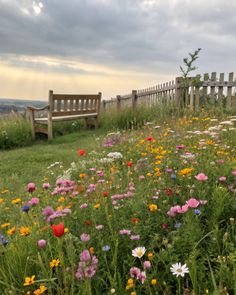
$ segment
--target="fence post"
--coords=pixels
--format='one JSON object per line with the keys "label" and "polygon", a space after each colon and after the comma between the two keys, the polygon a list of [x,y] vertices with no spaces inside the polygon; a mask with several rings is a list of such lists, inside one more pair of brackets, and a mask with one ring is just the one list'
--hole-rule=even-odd
{"label": "fence post", "polygon": [[232,86],[234,73],[232,72],[230,73],[229,74],[228,82],[227,93],[226,108],[228,110],[232,109],[231,108],[232,100]]}
{"label": "fence post", "polygon": [[137,90],[132,90],[132,108],[134,111],[137,107],[137,98],[138,100],[137,94]]}
{"label": "fence post", "polygon": [[121,96],[119,95],[116,96],[117,100],[117,112],[120,112],[121,110]]}
{"label": "fence post", "polygon": [[184,102],[183,99],[183,92],[181,86],[181,77],[176,77],[175,82],[175,94],[176,106],[178,107],[182,107]]}
{"label": "fence post", "polygon": [[104,99],[102,102],[102,112],[105,112],[106,110],[106,101]]}

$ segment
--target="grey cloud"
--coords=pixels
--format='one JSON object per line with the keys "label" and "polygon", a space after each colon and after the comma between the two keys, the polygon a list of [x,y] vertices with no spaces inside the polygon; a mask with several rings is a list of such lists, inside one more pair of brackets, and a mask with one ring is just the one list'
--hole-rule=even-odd
{"label": "grey cloud", "polygon": [[212,70],[213,62],[217,70],[233,70],[236,66],[235,52],[236,46],[235,31],[236,19],[235,15],[236,3],[228,2],[222,0],[196,1],[179,0],[153,1],[148,5],[146,0],[72,0],[68,1],[56,0],[41,0],[44,6],[40,15],[36,16],[24,15],[17,4],[24,1],[11,0],[7,1],[0,0],[0,36],[1,40],[0,53],[6,53],[62,57],[77,59],[81,61],[107,65],[121,69],[125,67],[129,69],[143,70],[148,72],[177,73],[183,57],[189,52],[199,47],[203,48],[198,64],[202,71]]}

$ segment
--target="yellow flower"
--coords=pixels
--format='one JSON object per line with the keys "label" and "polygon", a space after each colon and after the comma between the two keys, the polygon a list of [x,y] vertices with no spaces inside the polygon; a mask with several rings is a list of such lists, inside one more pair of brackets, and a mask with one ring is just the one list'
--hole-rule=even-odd
{"label": "yellow flower", "polygon": [[10,202],[13,204],[17,204],[21,202],[21,199],[19,198],[15,198],[17,199],[14,199]]}
{"label": "yellow flower", "polygon": [[94,251],[94,247],[90,247],[89,250],[90,254],[94,254],[95,250]]}
{"label": "yellow flower", "polygon": [[0,203],[1,205],[4,201],[4,199],[2,198],[0,198]]}
{"label": "yellow flower", "polygon": [[96,209],[100,208],[100,203],[98,203],[93,206],[95,210]]}
{"label": "yellow flower", "polygon": [[58,267],[60,263],[60,260],[58,259],[53,259],[50,263],[50,268]]}
{"label": "yellow flower", "polygon": [[84,173],[80,173],[79,176],[81,179],[85,178],[86,176],[86,174]]}
{"label": "yellow flower", "polygon": [[131,295],[137,295],[137,293],[133,291],[132,293],[131,291]]}
{"label": "yellow flower", "polygon": [[44,293],[47,289],[44,285],[40,285],[39,289],[37,289],[33,292],[35,295],[39,295]]}
{"label": "yellow flower", "polygon": [[29,235],[31,231],[29,227],[22,227],[19,229],[20,233],[21,236],[25,236]]}
{"label": "yellow flower", "polygon": [[11,229],[7,230],[7,234],[10,235],[14,234],[16,231],[16,227],[12,227]]}
{"label": "yellow flower", "polygon": [[208,140],[206,143],[209,145],[213,145],[215,142],[211,140]]}
{"label": "yellow flower", "polygon": [[31,276],[33,277],[26,277],[25,279],[24,286],[28,286],[34,284],[35,282],[35,275]]}
{"label": "yellow flower", "polygon": [[69,229],[68,228],[64,228],[64,233],[70,232],[69,231]]}
{"label": "yellow flower", "polygon": [[154,255],[152,254],[154,253],[149,252],[147,255],[149,260],[152,260]]}
{"label": "yellow flower", "polygon": [[155,204],[150,204],[148,207],[148,209],[152,212],[153,212],[157,210],[158,210],[158,206]]}
{"label": "yellow flower", "polygon": [[11,224],[9,223],[5,223],[1,225],[1,228],[4,228],[9,226]]}
{"label": "yellow flower", "polygon": [[64,202],[65,200],[65,198],[64,197],[60,197],[58,200],[58,202]]}
{"label": "yellow flower", "polygon": [[152,173],[148,172],[146,175],[149,177],[153,176],[152,175]]}
{"label": "yellow flower", "polygon": [[157,280],[156,279],[152,279],[151,282],[151,283],[153,286],[157,284]]}
{"label": "yellow flower", "polygon": [[5,194],[9,193],[9,190],[7,189],[5,189],[1,191],[1,194]]}
{"label": "yellow flower", "polygon": [[190,174],[194,169],[192,168],[185,168],[181,170],[178,172],[178,174],[183,176],[186,175]]}
{"label": "yellow flower", "polygon": [[133,285],[134,284],[134,280],[131,278],[129,279],[128,280],[127,284],[129,285]]}

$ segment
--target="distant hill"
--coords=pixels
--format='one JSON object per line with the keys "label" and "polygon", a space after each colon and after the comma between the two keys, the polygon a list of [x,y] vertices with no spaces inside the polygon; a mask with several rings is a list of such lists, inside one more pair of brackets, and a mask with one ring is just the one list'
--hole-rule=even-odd
{"label": "distant hill", "polygon": [[44,106],[48,103],[46,101],[34,100],[13,99],[8,99],[0,98],[0,115],[2,115],[10,113],[12,111],[21,113],[25,113],[26,107],[32,105],[30,106],[40,107]]}

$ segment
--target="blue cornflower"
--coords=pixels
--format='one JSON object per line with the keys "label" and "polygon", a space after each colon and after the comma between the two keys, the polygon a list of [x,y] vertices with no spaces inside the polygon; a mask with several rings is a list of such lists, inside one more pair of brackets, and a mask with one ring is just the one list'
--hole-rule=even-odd
{"label": "blue cornflower", "polygon": [[102,250],[106,252],[110,250],[110,246],[108,245],[106,245],[102,247]]}
{"label": "blue cornflower", "polygon": [[30,209],[30,206],[28,205],[24,205],[21,209],[22,211],[27,213]]}
{"label": "blue cornflower", "polygon": [[182,225],[182,223],[177,223],[173,226],[176,228],[180,228]]}
{"label": "blue cornflower", "polygon": [[174,180],[177,178],[176,174],[171,174],[170,177],[173,181]]}
{"label": "blue cornflower", "polygon": [[201,210],[197,209],[195,209],[194,212],[196,215],[200,215],[201,214]]}

